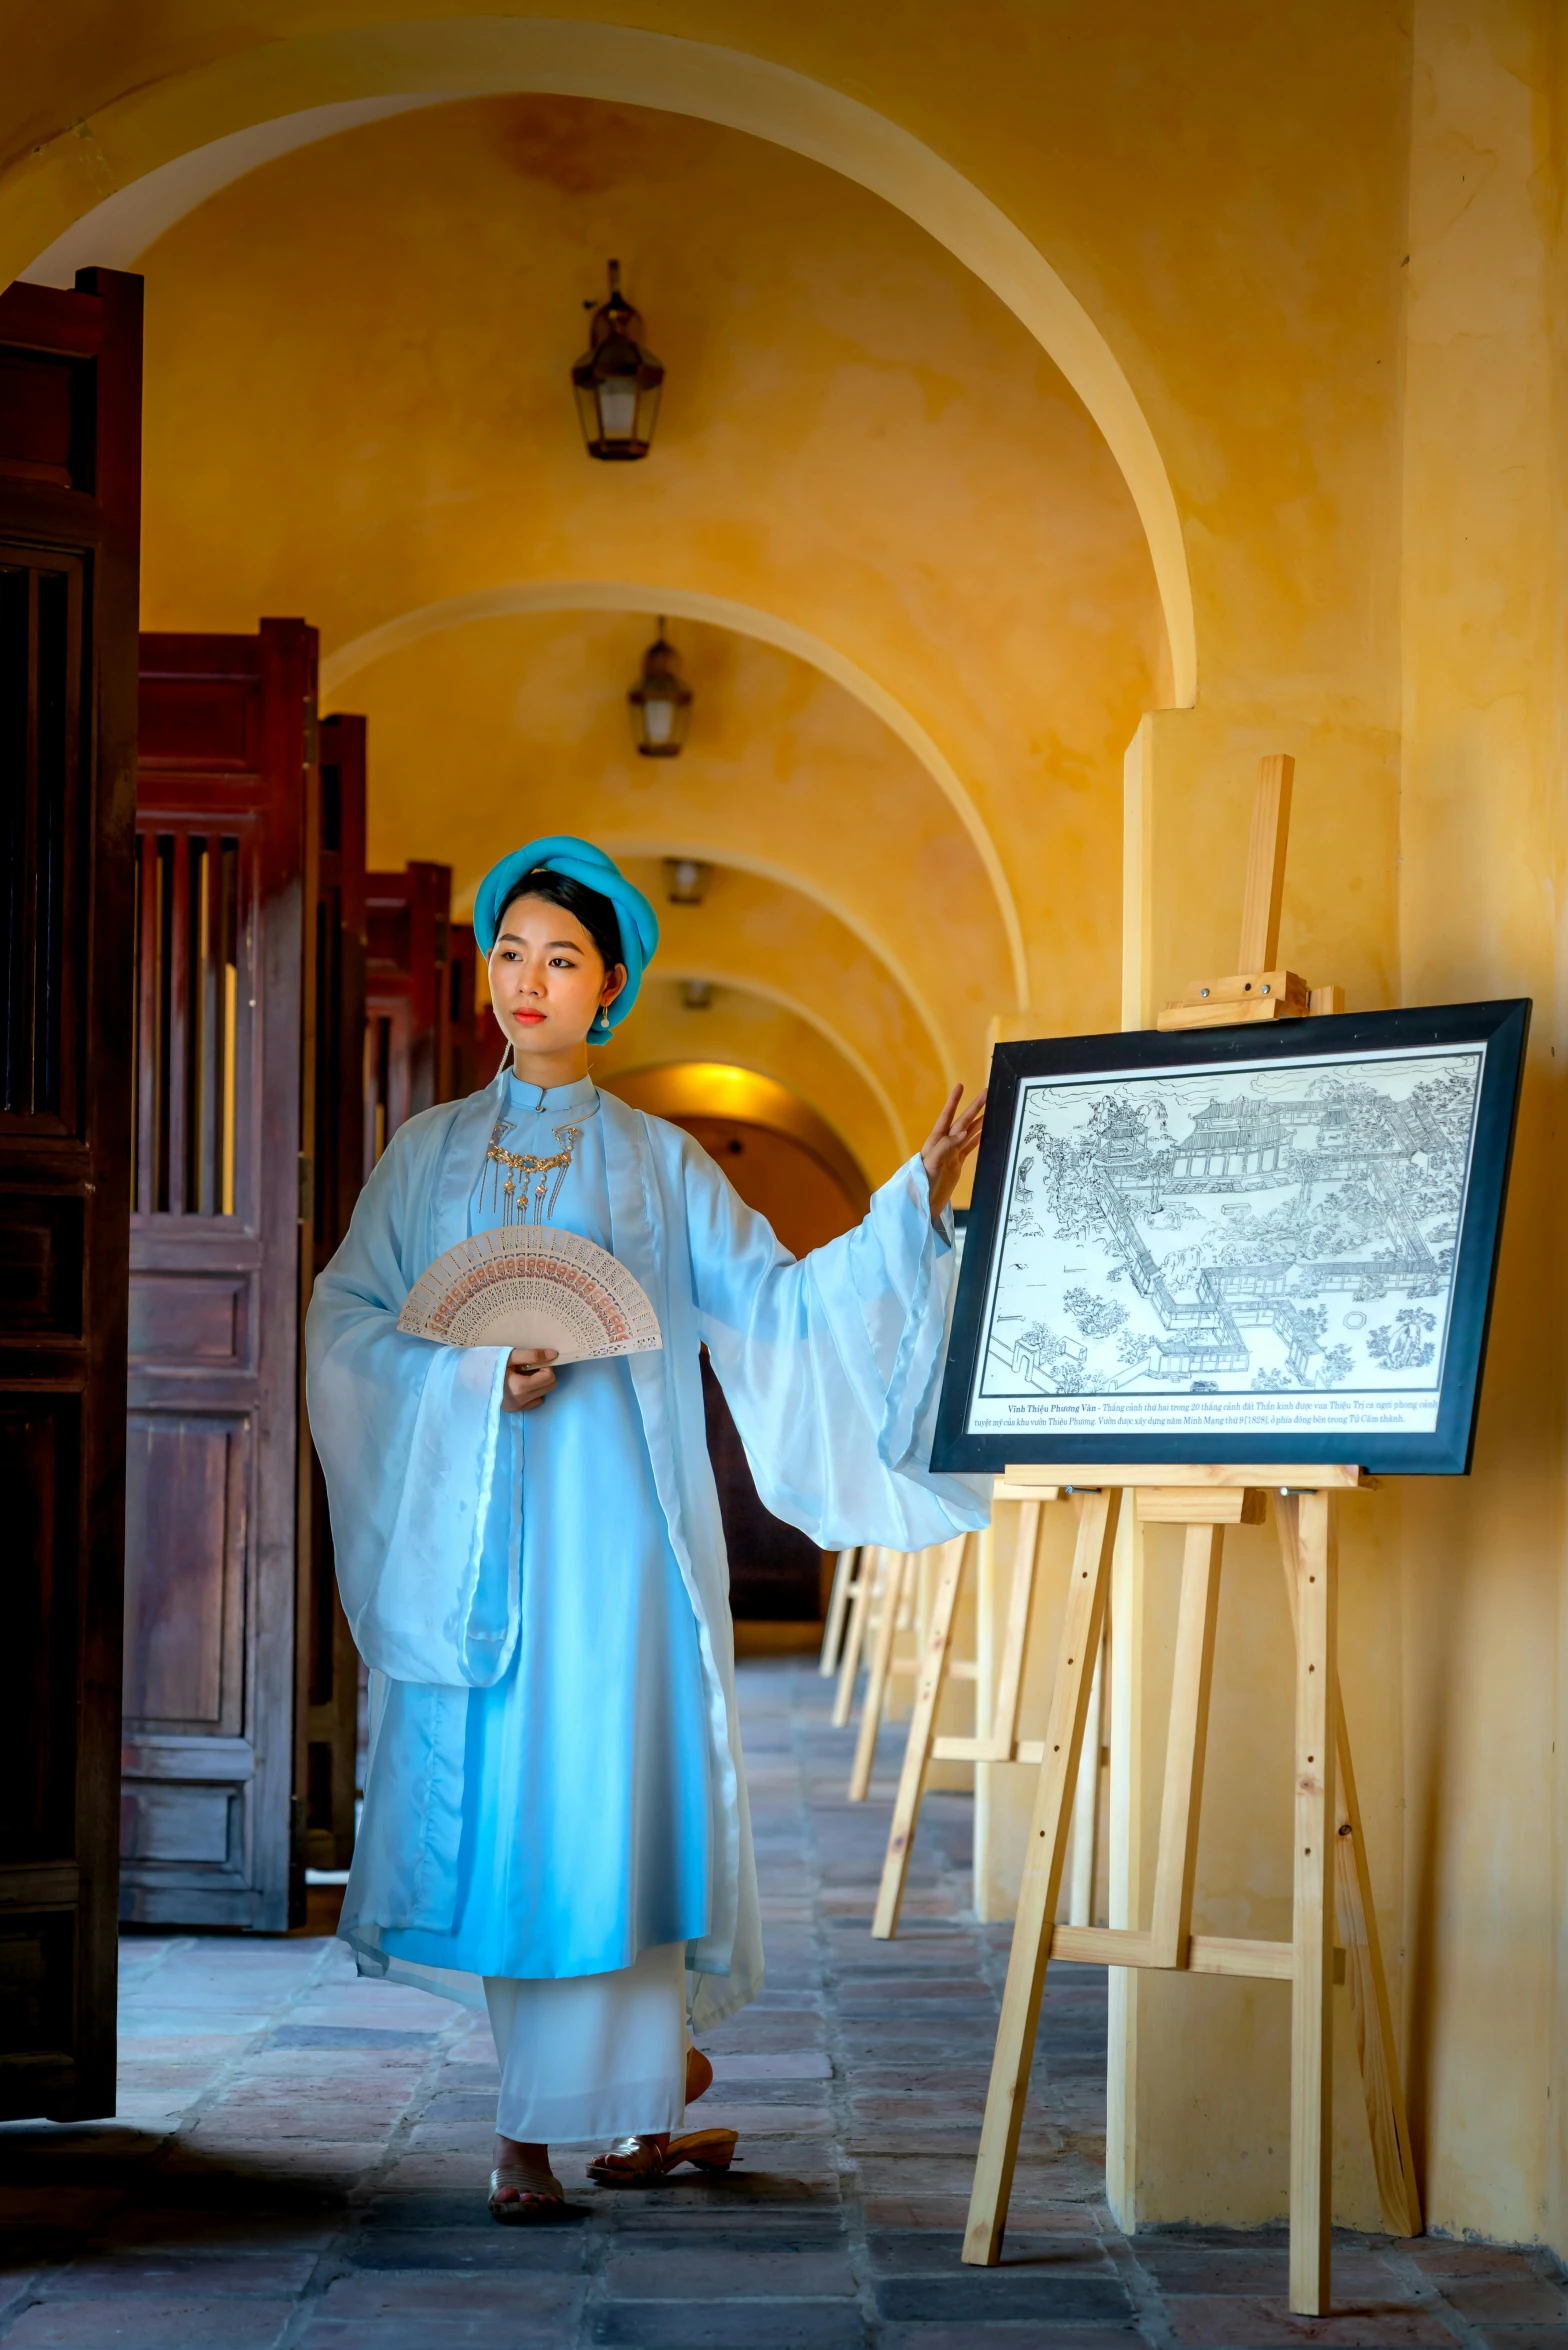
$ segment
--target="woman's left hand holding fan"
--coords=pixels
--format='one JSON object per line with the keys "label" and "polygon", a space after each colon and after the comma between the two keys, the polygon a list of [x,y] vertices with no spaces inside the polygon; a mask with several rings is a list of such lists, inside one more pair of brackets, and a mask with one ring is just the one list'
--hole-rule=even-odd
{"label": "woman's left hand holding fan", "polygon": [[512,1348],[507,1367],[502,1409],[511,1412],[521,1412],[536,1408],[556,1385],[556,1375],[552,1367],[557,1355],[554,1348]]}

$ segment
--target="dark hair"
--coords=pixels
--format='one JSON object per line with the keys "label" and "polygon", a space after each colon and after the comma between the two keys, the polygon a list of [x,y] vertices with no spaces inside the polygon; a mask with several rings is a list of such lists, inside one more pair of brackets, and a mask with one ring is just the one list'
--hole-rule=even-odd
{"label": "dark hair", "polygon": [[531,870],[510,894],[497,931],[503,926],[511,904],[524,897],[534,897],[557,906],[574,916],[590,937],[607,970],[625,962],[618,916],[609,898],[567,876],[543,867]]}

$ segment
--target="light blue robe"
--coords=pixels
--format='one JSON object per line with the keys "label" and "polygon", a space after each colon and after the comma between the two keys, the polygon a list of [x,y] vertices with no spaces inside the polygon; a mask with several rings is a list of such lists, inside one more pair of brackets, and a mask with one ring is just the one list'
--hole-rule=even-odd
{"label": "light blue robe", "polygon": [[[932,1225],[918,1158],[878,1191],[861,1226],[796,1263],[691,1137],[604,1094],[578,1148],[602,1160],[603,1208],[582,1193],[574,1226],[607,1245],[650,1295],[665,1339],[662,1351],[573,1367],[536,1415],[502,1414],[505,1349],[448,1349],[397,1332],[397,1311],[427,1265],[467,1233],[487,1143],[512,1081],[505,1071],[484,1091],[400,1127],[362,1195],[343,1246],[317,1283],[307,1322],[308,1412],[329,1489],[340,1588],[353,1634],[376,1679],[375,1725],[365,1811],[340,1925],[364,1972],[391,1973],[476,2001],[475,1958],[495,1947],[567,1974],[629,1964],[639,1948],[684,1935],[694,1976],[693,2025],[710,2027],[755,1994],[762,1976],[760,1922],[735,1701],[725,1551],[705,1432],[699,1349],[706,1342],[765,1505],[829,1549],[869,1541],[908,1551],[985,1523],[989,1485],[927,1470],[951,1302],[953,1250]],[[563,1706],[594,1691],[605,1642],[590,1613],[524,1606],[530,1517],[551,1591],[593,1573],[613,1521],[617,1562],[632,1560],[657,1678],[684,1720],[689,1633],[694,1631],[705,1747],[706,1819],[683,1740],[641,1702],[594,1718],[597,1783],[632,1789],[651,1771],[681,1816],[659,1821],[654,1862],[626,1869],[627,1821],[609,1824],[610,1867],[594,1867],[579,1839],[594,1830],[575,1800],[585,1761]],[[482,1832],[505,1813],[518,1838],[543,1838],[506,1887],[476,1889]],[[551,1722],[530,1720],[542,1636]],[[531,1782],[509,1790],[488,1777],[526,1764]],[[559,1462],[539,1422],[560,1413]],[[635,1401],[635,1422],[605,1401],[615,1393]],[[626,1643],[617,1671],[635,1676],[635,1644]],[[646,1510],[650,1479],[664,1538]],[[491,1697],[508,1680],[524,1702]],[[573,1221],[564,1187],[555,1219]],[[700,1921],[687,1899],[701,1878]],[[561,1474],[533,1477],[546,1456]]]}
{"label": "light blue robe", "polygon": [[[539,1409],[502,1418],[496,1489],[522,1493],[518,1639],[502,1677],[468,1695],[464,1773],[465,1797],[453,1931],[381,1927],[378,1944],[387,1957],[479,1976],[550,1979],[626,1969],[642,1950],[699,1941],[707,1928],[714,1833],[702,1670],[696,1625],[659,1499],[627,1357],[560,1367],[557,1388]],[[506,1150],[546,1157],[561,1150],[559,1131],[569,1120],[579,1131],[570,1169],[549,1177],[549,1223],[610,1248],[608,1189],[598,1092],[590,1080],[544,1093],[511,1077],[505,1081]],[[469,1205],[470,1233],[502,1226],[496,1167],[485,1164]],[[612,1500],[603,1485],[606,1462],[617,1464]],[[387,1799],[373,1777],[366,1808]]]}

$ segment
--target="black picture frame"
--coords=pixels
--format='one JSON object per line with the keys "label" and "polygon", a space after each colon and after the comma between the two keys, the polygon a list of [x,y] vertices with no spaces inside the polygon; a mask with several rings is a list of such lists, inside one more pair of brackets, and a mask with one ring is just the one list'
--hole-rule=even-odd
{"label": "black picture frame", "polygon": [[[978,1158],[931,1463],[935,1472],[1000,1473],[1011,1465],[1249,1463],[1343,1465],[1389,1475],[1460,1475],[1469,1471],[1531,1006],[1527,998],[1167,1033],[1150,1031],[1002,1044],[994,1050],[985,1130]],[[1015,1180],[1021,1092],[1034,1080],[1056,1077],[1130,1081],[1188,1070],[1283,1069],[1306,1061],[1354,1064],[1357,1058],[1478,1046],[1484,1050],[1457,1243],[1434,1429],[1280,1432],[1275,1429],[1084,1430],[971,1432],[969,1424],[999,1247],[1006,1232],[1004,1189]]]}

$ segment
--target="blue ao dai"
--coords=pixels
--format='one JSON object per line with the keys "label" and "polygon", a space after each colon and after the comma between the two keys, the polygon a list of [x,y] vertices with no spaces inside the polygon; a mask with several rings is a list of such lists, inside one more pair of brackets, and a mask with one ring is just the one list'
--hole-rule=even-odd
{"label": "blue ao dai", "polygon": [[[451,1933],[389,1928],[382,1938],[388,1958],[481,1976],[502,2068],[496,2128],[522,2142],[606,2140],[679,2126],[684,2103],[685,1947],[706,1932],[710,1902],[711,1809],[705,1708],[695,1617],[672,1550],[627,1364],[616,1359],[560,1366],[555,1391],[535,1411],[506,1417],[508,1499],[520,1495],[520,1624],[512,1665],[496,1685],[469,1691],[456,1909]],[[597,1092],[590,1080],[544,1092],[509,1076],[495,1133],[508,1152],[550,1158],[575,1134],[569,1169],[543,1177],[549,1223],[610,1247],[608,1200]],[[504,1223],[503,1168],[487,1160],[469,1203],[471,1235]]]}

